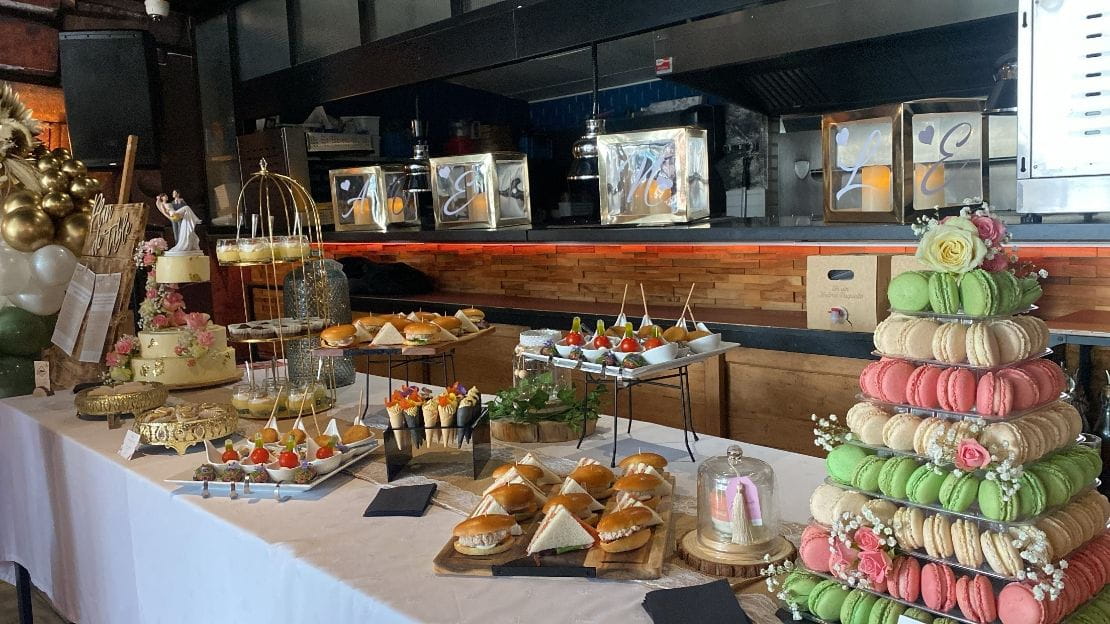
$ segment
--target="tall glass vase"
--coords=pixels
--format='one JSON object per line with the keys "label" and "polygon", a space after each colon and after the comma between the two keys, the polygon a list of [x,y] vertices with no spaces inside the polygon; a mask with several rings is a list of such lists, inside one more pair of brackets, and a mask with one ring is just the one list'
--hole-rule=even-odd
{"label": "tall glass vase", "polygon": [[[328,326],[352,322],[348,282],[340,263],[330,259],[316,259],[307,261],[301,266],[289,272],[284,279],[283,292],[285,315],[297,318],[312,316],[323,317]],[[355,372],[353,357],[319,358],[312,355],[311,350],[319,346],[318,336],[287,341],[286,348],[289,376],[293,382],[315,380],[320,371],[320,380],[332,387],[339,387],[354,384]]]}

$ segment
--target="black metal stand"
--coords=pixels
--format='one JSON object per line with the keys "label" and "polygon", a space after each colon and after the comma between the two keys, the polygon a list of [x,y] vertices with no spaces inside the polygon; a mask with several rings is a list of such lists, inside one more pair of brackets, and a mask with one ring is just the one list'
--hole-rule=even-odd
{"label": "black metal stand", "polygon": [[[688,366],[680,366],[667,374],[645,378],[625,378],[585,373],[586,384],[603,385],[611,382],[613,399],[613,435],[611,467],[616,467],[617,440],[619,427],[620,394],[622,390],[626,393],[627,405],[626,417],[628,420],[627,433],[631,434],[633,415],[632,390],[639,385],[646,385],[679,389],[683,421],[684,444],[691,460],[696,461],[689,443],[691,433],[695,441],[699,440],[693,425],[693,421]],[[580,448],[587,432],[584,426],[576,448]]]}

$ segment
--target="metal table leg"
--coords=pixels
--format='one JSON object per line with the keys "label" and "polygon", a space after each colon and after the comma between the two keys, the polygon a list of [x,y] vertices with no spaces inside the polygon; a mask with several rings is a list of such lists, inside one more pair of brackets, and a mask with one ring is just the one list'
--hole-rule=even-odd
{"label": "metal table leg", "polygon": [[[683,381],[684,378],[680,371],[680,399],[683,416],[683,422],[684,444],[692,462],[694,462],[695,458],[689,443],[689,434],[692,429],[692,416],[688,401],[688,395],[686,385]],[[697,440],[696,432],[695,435],[695,440]]]}
{"label": "metal table leg", "polygon": [[16,576],[17,604],[18,618],[19,624],[32,624],[33,619],[31,594],[32,584],[27,569],[17,563],[15,564]]}
{"label": "metal table leg", "polygon": [[689,427],[695,441],[699,440],[693,420],[692,405],[692,390],[691,392],[688,371],[688,367],[682,367],[681,372],[682,393],[684,405],[689,418]]}
{"label": "metal table leg", "polygon": [[[619,427],[619,389],[618,378],[613,377],[613,392],[614,396],[613,405],[613,439],[612,450],[611,467],[616,467],[617,439]],[[627,391],[631,394],[631,386]],[[627,415],[631,419],[631,412]]]}

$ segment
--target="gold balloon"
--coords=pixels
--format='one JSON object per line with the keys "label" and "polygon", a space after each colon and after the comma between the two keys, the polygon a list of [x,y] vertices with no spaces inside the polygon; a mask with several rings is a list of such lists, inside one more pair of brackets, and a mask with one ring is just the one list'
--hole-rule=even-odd
{"label": "gold balloon", "polygon": [[59,225],[55,242],[66,247],[77,256],[81,256],[87,232],[89,228],[90,218],[86,213],[79,212],[70,215],[64,218]]}
{"label": "gold balloon", "polygon": [[42,172],[39,179],[41,185],[47,192],[54,191],[64,191],[68,190],[69,184],[69,177],[60,171],[54,171]]}
{"label": "gold balloon", "polygon": [[57,170],[61,163],[61,161],[52,155],[46,155],[39,159],[36,164],[36,167],[40,173]]}
{"label": "gold balloon", "polygon": [[49,216],[42,210],[31,208],[24,208],[4,215],[3,220],[0,224],[0,233],[9,246],[19,251],[32,252],[50,243],[54,237],[54,226]]}
{"label": "gold balloon", "polygon": [[69,159],[61,163],[60,170],[72,178],[83,176],[87,173],[87,168],[83,162],[75,159]]}
{"label": "gold balloon", "polygon": [[54,218],[61,218],[69,214],[74,211],[75,207],[73,200],[67,193],[54,191],[44,195],[41,201],[42,210],[50,216]]}
{"label": "gold balloon", "polygon": [[67,148],[61,147],[51,149],[51,153],[59,162],[73,158],[72,157],[71,153]]}
{"label": "gold balloon", "polygon": [[14,211],[20,208],[37,208],[41,197],[38,193],[25,189],[20,189],[12,192],[3,198],[3,202],[0,206],[0,215],[6,214]]}
{"label": "gold balloon", "polygon": [[77,212],[86,213],[86,214],[90,213],[95,205],[95,201],[91,199],[82,199],[74,201]]}
{"label": "gold balloon", "polygon": [[51,153],[50,152],[46,145],[40,142],[35,144],[34,148],[32,150],[31,157],[36,160],[37,160]]}
{"label": "gold balloon", "polygon": [[94,180],[86,176],[80,176],[73,179],[68,189],[70,194],[76,199],[80,200],[89,198],[95,193],[97,186]]}

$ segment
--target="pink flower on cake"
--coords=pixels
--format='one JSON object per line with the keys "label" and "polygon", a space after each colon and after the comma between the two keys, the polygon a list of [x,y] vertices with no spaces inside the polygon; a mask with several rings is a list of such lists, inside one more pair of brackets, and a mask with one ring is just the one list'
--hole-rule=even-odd
{"label": "pink flower on cake", "polygon": [[214,341],[214,336],[212,332],[206,331],[199,331],[196,336],[198,344],[203,347],[208,348],[212,346]]}
{"label": "pink flower on cake", "polygon": [[134,346],[132,337],[126,336],[120,338],[115,345],[115,352],[121,355],[126,355],[130,354]]}
{"label": "pink flower on cake", "polygon": [[182,309],[178,309],[172,312],[172,326],[182,326],[186,324],[186,313]]}
{"label": "pink flower on cake", "polygon": [[961,470],[969,471],[985,467],[991,462],[990,452],[975,440],[969,438],[961,441],[958,446],[954,460],[955,466]]}
{"label": "pink flower on cake", "polygon": [[146,290],[145,297],[148,299],[153,299],[157,297],[157,290],[154,288],[149,288]]}
{"label": "pink flower on cake", "polygon": [[169,321],[164,314],[156,314],[151,318],[150,323],[151,326],[157,329],[160,328],[164,328],[168,326]]}
{"label": "pink flower on cake", "polygon": [[200,312],[185,314],[185,325],[190,329],[195,331],[200,330],[206,327],[208,323],[208,315]]}
{"label": "pink flower on cake", "polygon": [[1006,236],[1007,230],[1005,224],[999,220],[989,216],[976,214],[970,217],[972,222],[976,227],[981,238],[991,246],[998,246]]}
{"label": "pink flower on cake", "polygon": [[143,264],[147,266],[153,265],[155,261],[155,256],[150,253],[145,253],[142,260]]}
{"label": "pink flower on cake", "polygon": [[106,355],[105,362],[109,367],[114,367],[120,365],[120,354],[114,352],[110,352]]}
{"label": "pink flower on cake", "polygon": [[865,526],[858,528],[854,535],[854,541],[862,551],[871,551],[878,550],[881,546],[881,541],[870,527]]}
{"label": "pink flower on cake", "polygon": [[864,574],[871,582],[876,584],[885,582],[887,573],[891,569],[892,563],[890,555],[884,550],[874,550],[860,553],[859,558],[858,570]]}

